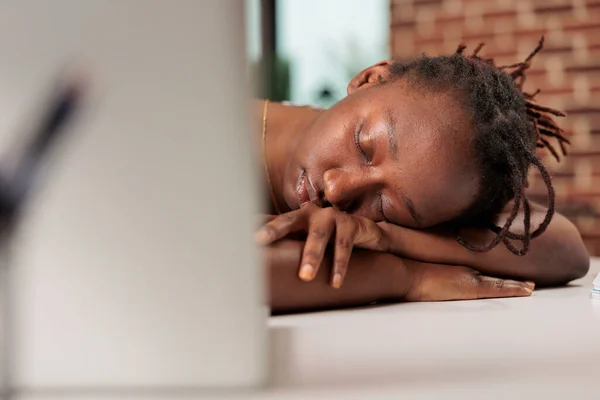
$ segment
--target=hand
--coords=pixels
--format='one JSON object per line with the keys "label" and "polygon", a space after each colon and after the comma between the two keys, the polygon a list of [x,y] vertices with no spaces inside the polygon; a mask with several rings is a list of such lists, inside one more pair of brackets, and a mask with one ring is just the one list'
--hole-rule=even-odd
{"label": "hand", "polygon": [[434,301],[465,300],[489,298],[520,297],[530,296],[535,286],[533,282],[504,279],[486,276],[471,268],[460,266],[425,263],[411,260],[404,260],[404,264],[412,277],[412,283],[404,296],[405,301]]}
{"label": "hand", "polygon": [[331,277],[331,285],[335,288],[341,287],[346,273],[349,260],[354,246],[371,250],[386,251],[389,247],[387,235],[376,223],[369,219],[350,215],[329,207],[324,209],[308,203],[300,209],[283,214],[266,223],[256,234],[256,239],[259,244],[267,245],[285,237],[292,233],[302,231],[308,234],[306,239],[300,264],[299,277],[305,281],[311,281],[315,277],[323,259],[328,243],[332,241],[335,232],[334,249],[334,259]]}
{"label": "hand", "polygon": [[265,214],[259,214],[256,221],[259,228],[276,218],[277,218],[277,215]]}

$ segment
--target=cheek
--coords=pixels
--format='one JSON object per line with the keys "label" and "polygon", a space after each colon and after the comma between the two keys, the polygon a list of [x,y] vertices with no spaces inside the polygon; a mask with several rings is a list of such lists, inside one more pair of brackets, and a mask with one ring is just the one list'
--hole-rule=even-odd
{"label": "cheek", "polygon": [[460,181],[450,186],[446,186],[431,199],[438,204],[430,204],[431,209],[436,210],[433,216],[435,219],[436,224],[447,222],[457,218],[468,208],[475,196],[475,191],[472,185],[467,185],[467,181]]}
{"label": "cheek", "polygon": [[[424,217],[424,227],[429,227],[445,223],[457,218],[470,204],[475,195],[477,186],[471,180],[470,175],[465,175],[448,170],[447,165],[438,167],[423,161],[420,166],[414,165],[413,169],[403,169],[405,173],[402,178],[403,183],[401,191],[413,200],[415,207]],[[400,215],[408,226],[413,223],[407,211]]]}
{"label": "cheek", "polygon": [[348,161],[349,153],[351,149],[349,145],[351,141],[348,139],[350,134],[346,132],[343,125],[337,125],[331,124],[321,124],[313,126],[311,130],[305,134],[300,143],[299,150],[306,162],[312,164],[320,164],[325,168],[329,168],[341,165]]}

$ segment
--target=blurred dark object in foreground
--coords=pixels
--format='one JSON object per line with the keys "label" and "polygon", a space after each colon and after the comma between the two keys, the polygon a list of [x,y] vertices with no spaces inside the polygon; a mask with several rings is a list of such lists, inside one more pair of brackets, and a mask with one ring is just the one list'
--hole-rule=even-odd
{"label": "blurred dark object in foreground", "polygon": [[83,88],[81,80],[71,80],[64,84],[60,84],[51,95],[50,100],[39,121],[31,133],[27,137],[18,139],[26,141],[26,145],[17,157],[15,166],[9,172],[0,170],[0,230],[4,234],[13,227],[35,184],[36,179],[44,162],[53,146],[66,130],[66,126],[74,115],[80,103]]}

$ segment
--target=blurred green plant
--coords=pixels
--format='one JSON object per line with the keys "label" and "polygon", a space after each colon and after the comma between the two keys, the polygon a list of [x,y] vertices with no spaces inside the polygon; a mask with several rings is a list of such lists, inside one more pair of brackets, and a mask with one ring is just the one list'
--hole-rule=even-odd
{"label": "blurred green plant", "polygon": [[253,72],[252,76],[258,84],[255,87],[256,96],[260,98],[267,98],[273,101],[290,101],[291,80],[290,75],[290,63],[288,59],[279,55],[271,55],[262,58],[252,66]]}

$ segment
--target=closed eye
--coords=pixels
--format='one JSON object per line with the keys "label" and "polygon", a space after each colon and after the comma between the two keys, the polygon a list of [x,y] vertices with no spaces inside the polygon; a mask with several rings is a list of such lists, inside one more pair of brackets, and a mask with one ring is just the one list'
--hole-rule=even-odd
{"label": "closed eye", "polygon": [[369,164],[371,163],[371,160],[366,153],[362,147],[360,143],[360,135],[362,130],[363,124],[361,123],[357,125],[357,126],[354,133],[354,138],[355,144],[359,153],[366,163]]}

